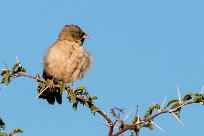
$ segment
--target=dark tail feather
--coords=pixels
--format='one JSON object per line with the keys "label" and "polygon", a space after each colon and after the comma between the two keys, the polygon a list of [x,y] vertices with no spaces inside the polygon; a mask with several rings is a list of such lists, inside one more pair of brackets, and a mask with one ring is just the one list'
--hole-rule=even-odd
{"label": "dark tail feather", "polygon": [[[63,103],[62,102],[62,95],[59,88],[55,88],[52,90],[50,90],[49,88],[45,90],[44,91],[39,97],[39,98],[46,99],[48,103],[53,105],[55,102],[55,98],[57,102],[59,104]],[[48,79],[52,80],[54,78],[52,77],[47,75],[45,71],[43,69],[43,77],[46,81]]]}
{"label": "dark tail feather", "polygon": [[61,104],[62,102],[62,95],[60,91],[60,90],[61,89],[57,90],[53,93],[55,93],[55,97],[58,104]]}
{"label": "dark tail feather", "polygon": [[53,77],[46,74],[45,70],[43,70],[43,74],[42,75],[45,80],[50,79],[50,80],[54,78]]}
{"label": "dark tail feather", "polygon": [[53,92],[52,93],[50,89],[46,89],[39,97],[39,98],[46,99],[48,103],[53,105],[55,102],[55,96]]}

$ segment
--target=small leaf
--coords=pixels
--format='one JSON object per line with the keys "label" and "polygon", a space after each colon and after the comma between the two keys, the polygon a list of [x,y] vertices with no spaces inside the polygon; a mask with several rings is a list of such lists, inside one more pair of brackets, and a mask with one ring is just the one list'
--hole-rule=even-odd
{"label": "small leaf", "polygon": [[3,71],[2,69],[1,76],[3,76],[7,74],[11,73],[9,69],[4,69]]}
{"label": "small leaf", "polygon": [[20,62],[18,60],[12,67],[12,71],[13,71],[17,70],[15,69],[20,66]]}
{"label": "small leaf", "polygon": [[8,74],[8,76],[4,76],[1,81],[1,84],[6,84],[7,85],[11,82],[11,78]]}
{"label": "small leaf", "polygon": [[[137,123],[138,119],[138,116],[135,116],[132,121],[132,125],[133,124]],[[140,119],[139,118],[139,120],[140,120]]]}
{"label": "small leaf", "polygon": [[131,130],[131,135],[129,136],[134,136],[134,134]]}
{"label": "small leaf", "polygon": [[154,125],[149,122],[150,123],[146,123],[142,126],[144,127],[150,129],[148,130],[153,130],[154,129]]}
{"label": "small leaf", "polygon": [[78,94],[82,94],[82,92],[86,91],[86,87],[82,86],[78,87],[77,87],[74,92],[78,95]]}
{"label": "small leaf", "polygon": [[173,99],[169,101],[164,108],[165,109],[169,106],[174,103],[178,103],[180,101],[177,99]]}
{"label": "small leaf", "polygon": [[156,104],[148,108],[148,111],[147,109],[146,113],[144,117],[145,119],[150,117],[152,113],[155,109],[160,109],[161,106],[158,104]]}
{"label": "small leaf", "polygon": [[98,97],[95,96],[91,97],[92,101],[96,100],[97,98]]}
{"label": "small leaf", "polygon": [[69,85],[65,85],[65,90],[68,90],[66,91],[71,92],[72,90],[72,89]]}
{"label": "small leaf", "polygon": [[25,68],[21,66],[19,67],[18,67],[16,71],[15,72],[15,73],[22,72],[26,72],[26,68]]}
{"label": "small leaf", "polygon": [[194,97],[193,102],[202,102],[203,101],[201,97],[197,96],[198,97]]}
{"label": "small leaf", "polygon": [[201,104],[204,105],[204,100],[202,100]]}
{"label": "small leaf", "polygon": [[192,95],[190,92],[186,94],[183,98],[183,102],[185,102],[193,98],[192,97],[191,95]]}
{"label": "small leaf", "polygon": [[19,128],[17,128],[13,130],[9,135],[9,136],[13,136],[18,133],[23,133],[23,130]]}
{"label": "small leaf", "polygon": [[93,106],[91,108],[91,112],[95,114],[95,113],[99,111],[99,109],[97,107]]}
{"label": "small leaf", "polygon": [[203,100],[203,95],[201,94],[196,93],[192,95],[194,96],[193,102],[202,102]]}
{"label": "small leaf", "polygon": [[62,81],[58,80],[57,83],[57,85],[61,86],[60,90],[60,94],[64,94],[63,93],[65,90],[65,83]]}
{"label": "small leaf", "polygon": [[46,84],[45,86],[45,83],[39,82],[37,89],[38,93],[40,93],[43,89],[41,88],[45,88]]}
{"label": "small leaf", "polygon": [[70,100],[72,103],[76,103],[76,95],[75,94],[71,94],[70,92]]}
{"label": "small leaf", "polygon": [[75,102],[75,104],[74,102],[72,106],[75,112],[77,109],[78,102]]}
{"label": "small leaf", "polygon": [[2,128],[4,131],[6,128],[5,124],[1,118],[0,119],[0,130]]}
{"label": "small leaf", "polygon": [[[176,103],[171,107],[171,109],[175,109],[174,112],[180,112],[181,109],[181,107],[179,107],[180,105],[179,103]],[[179,108],[178,107],[179,107]]]}

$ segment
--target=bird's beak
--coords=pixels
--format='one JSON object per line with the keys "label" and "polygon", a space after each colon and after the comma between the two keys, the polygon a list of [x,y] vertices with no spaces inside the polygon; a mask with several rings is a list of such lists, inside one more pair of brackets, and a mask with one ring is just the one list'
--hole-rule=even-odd
{"label": "bird's beak", "polygon": [[90,37],[86,34],[84,34],[82,38],[84,39],[88,39]]}

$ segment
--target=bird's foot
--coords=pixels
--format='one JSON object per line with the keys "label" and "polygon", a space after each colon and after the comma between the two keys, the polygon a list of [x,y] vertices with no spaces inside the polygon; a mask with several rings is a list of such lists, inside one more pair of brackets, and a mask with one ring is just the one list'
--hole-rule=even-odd
{"label": "bird's foot", "polygon": [[52,92],[53,91],[55,90],[55,86],[54,79],[53,79],[49,82],[48,86]]}

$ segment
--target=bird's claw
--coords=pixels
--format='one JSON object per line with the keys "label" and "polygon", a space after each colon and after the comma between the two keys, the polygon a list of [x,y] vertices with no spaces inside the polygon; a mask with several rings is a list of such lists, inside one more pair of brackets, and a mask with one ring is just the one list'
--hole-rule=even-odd
{"label": "bird's claw", "polygon": [[55,90],[55,86],[53,78],[49,83],[48,86],[52,92],[53,91]]}

